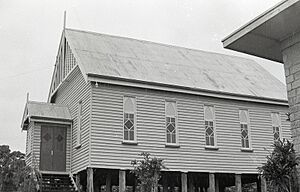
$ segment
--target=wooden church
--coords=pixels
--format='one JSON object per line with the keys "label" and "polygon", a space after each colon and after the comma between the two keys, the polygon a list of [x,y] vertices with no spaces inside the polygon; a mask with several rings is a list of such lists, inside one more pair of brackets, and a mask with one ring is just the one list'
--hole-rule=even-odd
{"label": "wooden church", "polygon": [[257,167],[264,163],[273,142],[283,138],[290,138],[290,123],[287,119],[288,106],[285,85],[270,74],[254,61],[238,57],[133,39],[65,28],[62,33],[47,102],[26,101],[21,129],[27,131],[26,152],[26,163],[41,173],[42,184],[39,188],[43,191],[62,191],[61,186],[66,191],[78,190],[87,192],[112,191],[136,191],[136,182],[134,176],[130,173],[132,160],[136,159],[141,152],[148,152],[152,155],[164,159],[165,165],[168,169],[163,171],[159,184],[159,191],[168,192],[174,191],[191,192],[223,192],[226,187],[234,186],[240,192],[243,185],[256,182],[258,191],[265,191],[265,180],[259,177]]}

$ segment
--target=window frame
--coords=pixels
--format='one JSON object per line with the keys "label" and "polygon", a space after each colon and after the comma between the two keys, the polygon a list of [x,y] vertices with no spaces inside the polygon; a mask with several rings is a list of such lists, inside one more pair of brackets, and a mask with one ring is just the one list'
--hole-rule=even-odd
{"label": "window frame", "polygon": [[282,136],[282,130],[281,117],[280,112],[271,112],[271,124],[272,130],[273,142],[276,142],[274,138],[274,134],[273,127],[275,127],[275,125],[273,123],[273,114],[278,114],[279,120],[279,138],[281,141],[283,137]]}
{"label": "window frame", "polygon": [[[164,103],[165,107],[165,113],[164,122],[165,138],[165,146],[168,147],[179,147],[179,137],[178,120],[178,115],[177,104],[178,104],[176,100],[168,99],[166,99]],[[175,105],[175,135],[176,133],[175,137],[176,141],[175,143],[168,143],[167,140],[167,128],[166,124],[167,112],[167,103],[174,103]]]}
{"label": "window frame", "polygon": [[[211,104],[205,104],[203,107],[203,113],[204,117],[203,115],[204,123],[203,121],[204,129],[204,137],[205,149],[213,149],[217,150],[218,149],[217,132],[216,119],[216,115],[215,110],[216,112],[216,106]],[[206,140],[206,127],[205,122],[207,121],[206,118],[206,112],[205,112],[207,107],[212,108],[213,110],[213,121],[212,119],[213,125],[214,141],[214,145],[207,145]],[[210,122],[209,120],[208,122]]]}
{"label": "window frame", "polygon": [[82,136],[82,125],[83,109],[83,103],[81,99],[78,103],[77,114],[77,124],[76,131],[77,129],[76,142],[76,148],[79,148],[81,146]]}
{"label": "window frame", "polygon": [[[122,121],[123,119],[122,124],[122,143],[125,144],[137,144],[137,98],[135,96],[125,95],[123,97],[123,112],[122,117],[123,115]],[[124,123],[125,117],[124,118],[125,114],[125,102],[126,98],[130,98],[134,100],[134,140],[125,140],[124,129],[125,129],[124,125],[125,127],[125,121]]]}
{"label": "window frame", "polygon": [[[238,112],[239,120],[239,130],[241,149],[241,151],[248,151],[252,152],[253,151],[252,146],[252,140],[251,129],[250,118],[250,114],[249,109],[241,108],[241,110],[240,108]],[[241,127],[242,122],[241,121],[241,113],[242,111],[246,111],[247,119],[247,129],[248,133],[249,147],[247,148],[248,147],[243,147],[243,143],[241,142],[242,138],[240,137],[242,136]]]}

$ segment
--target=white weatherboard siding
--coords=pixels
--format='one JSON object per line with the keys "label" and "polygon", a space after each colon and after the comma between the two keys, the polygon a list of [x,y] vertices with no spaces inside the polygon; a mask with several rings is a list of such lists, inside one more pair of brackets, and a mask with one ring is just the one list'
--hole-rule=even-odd
{"label": "white weatherboard siding", "polygon": [[41,126],[33,122],[31,122],[33,125],[33,133],[32,138],[35,138],[32,141],[32,150],[31,154],[32,158],[32,167],[39,169],[40,168],[39,164],[40,160],[40,153],[41,137]]}
{"label": "white weatherboard siding", "polygon": [[[89,128],[90,106],[90,85],[85,82],[83,77],[80,71],[77,67],[68,77],[59,88],[56,95],[55,103],[62,104],[68,106],[73,120],[72,135],[72,147],[70,147],[72,151],[71,158],[72,158],[71,162],[72,166],[72,172],[76,172],[75,173],[84,169],[88,166],[89,160]],[[76,137],[77,139],[78,104],[81,99],[82,103],[82,126],[81,130],[82,134],[81,139],[81,146],[77,149]]]}
{"label": "white weatherboard siding", "polygon": [[27,166],[31,166],[32,164],[32,152],[33,146],[32,148],[33,143],[33,139],[36,139],[33,134],[34,134],[34,126],[33,128],[34,123],[33,122],[29,122],[31,123],[28,126],[27,134],[26,145],[26,155],[25,162]]}
{"label": "white weatherboard siding", "polygon": [[[270,149],[273,139],[271,119],[271,112],[280,112],[283,132],[285,138],[290,138],[289,123],[285,120],[288,107],[286,106],[271,105],[213,98],[184,94],[173,93],[143,89],[99,84],[99,87],[93,86],[92,90],[91,139],[91,167],[100,168],[128,169],[132,168],[130,164],[131,160],[136,159],[139,153],[146,151],[165,160],[166,164],[170,171],[218,172],[227,173],[257,173],[257,167],[266,160],[268,153],[264,148]],[[138,145],[128,145],[122,144],[123,128],[123,96],[136,96],[137,112],[137,137]],[[179,142],[180,148],[165,148],[165,103],[166,99],[176,101],[177,105],[179,138]],[[206,150],[205,146],[204,115],[203,111],[204,105],[215,105],[215,111],[217,143],[219,150]],[[250,119],[251,141],[254,152],[241,152],[241,141],[239,115],[238,116],[239,109],[248,109]]]}

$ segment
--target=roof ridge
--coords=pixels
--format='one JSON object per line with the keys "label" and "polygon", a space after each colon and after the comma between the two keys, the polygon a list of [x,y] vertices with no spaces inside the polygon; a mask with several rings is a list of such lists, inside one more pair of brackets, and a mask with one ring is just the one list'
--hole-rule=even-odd
{"label": "roof ridge", "polygon": [[85,33],[102,36],[108,36],[114,38],[120,38],[124,39],[137,41],[142,42],[149,43],[162,46],[174,48],[179,48],[183,50],[188,50],[193,51],[200,52],[213,55],[217,55],[224,56],[230,58],[237,58],[250,61],[253,61],[258,64],[255,60],[249,58],[245,58],[240,56],[226,54],[217,52],[200,50],[200,49],[184,47],[182,46],[169,44],[157,42],[151,41],[150,40],[138,39],[130,37],[114,35],[102,33],[97,32],[93,31],[89,31],[77,29],[67,28],[65,29],[67,30],[79,32]]}

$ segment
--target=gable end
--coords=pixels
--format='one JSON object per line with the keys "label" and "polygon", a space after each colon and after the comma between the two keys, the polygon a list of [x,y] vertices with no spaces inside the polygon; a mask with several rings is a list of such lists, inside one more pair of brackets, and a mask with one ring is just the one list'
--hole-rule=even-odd
{"label": "gable end", "polygon": [[64,35],[62,33],[62,37],[56,58],[56,60],[52,77],[52,79],[48,96],[48,102],[51,102],[51,99],[54,94],[55,96],[55,93],[62,83],[66,78],[75,68],[77,64],[77,59],[76,59],[72,50],[67,40]]}

